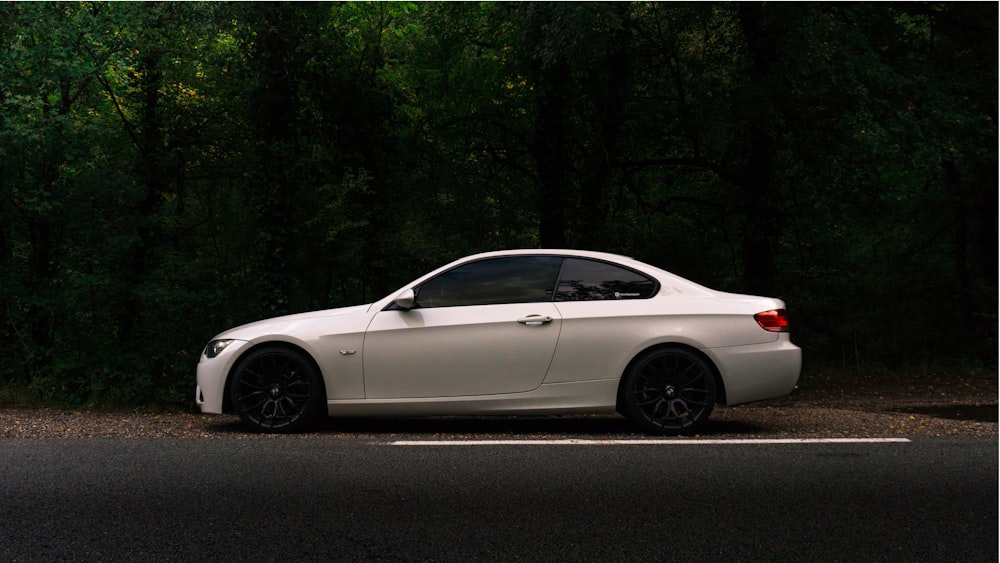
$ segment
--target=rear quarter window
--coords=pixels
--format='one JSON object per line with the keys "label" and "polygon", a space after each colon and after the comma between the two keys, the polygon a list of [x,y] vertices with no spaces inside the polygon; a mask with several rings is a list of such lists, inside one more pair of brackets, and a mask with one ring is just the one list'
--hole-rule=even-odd
{"label": "rear quarter window", "polygon": [[560,276],[555,296],[555,301],[586,301],[601,300],[646,299],[655,295],[660,285],[656,281],[641,273],[609,263],[586,259],[570,258],[565,260]]}

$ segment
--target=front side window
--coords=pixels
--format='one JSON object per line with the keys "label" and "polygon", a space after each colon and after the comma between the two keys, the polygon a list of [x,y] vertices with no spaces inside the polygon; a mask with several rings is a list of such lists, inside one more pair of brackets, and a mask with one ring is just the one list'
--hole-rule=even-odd
{"label": "front side window", "polygon": [[556,301],[578,301],[632,299],[643,299],[652,297],[658,290],[658,284],[653,280],[637,272],[608,263],[584,259],[570,258],[565,260],[555,298]]}
{"label": "front side window", "polygon": [[420,286],[417,292],[416,306],[423,308],[537,302],[550,302],[563,258],[552,256],[515,256],[482,260],[462,265],[439,275]]}

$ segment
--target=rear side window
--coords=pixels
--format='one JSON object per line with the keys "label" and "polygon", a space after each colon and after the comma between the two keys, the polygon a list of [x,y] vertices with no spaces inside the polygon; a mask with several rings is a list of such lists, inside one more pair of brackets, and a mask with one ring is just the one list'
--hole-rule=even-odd
{"label": "rear side window", "polygon": [[423,284],[418,290],[416,302],[418,307],[424,308],[481,305],[509,303],[548,302],[552,300],[552,295],[563,258],[551,256],[516,256],[482,260],[462,265],[441,274]]}
{"label": "rear side window", "polygon": [[591,260],[573,258],[565,259],[555,297],[555,301],[580,301],[601,300],[644,299],[652,297],[658,291],[658,283],[643,274],[613,264]]}

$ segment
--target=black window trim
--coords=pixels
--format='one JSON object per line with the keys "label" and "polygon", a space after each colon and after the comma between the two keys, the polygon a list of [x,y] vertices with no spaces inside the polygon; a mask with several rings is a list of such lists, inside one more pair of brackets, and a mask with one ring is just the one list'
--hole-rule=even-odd
{"label": "black window trim", "polygon": [[[503,258],[534,257],[540,257],[557,258],[561,260],[558,273],[556,277],[554,286],[546,293],[549,299],[543,303],[569,303],[565,301],[559,302],[555,300],[566,266],[568,259],[576,259],[604,264],[628,271],[652,282],[653,288],[648,297],[629,299],[607,300],[591,300],[579,302],[641,300],[650,299],[658,295],[661,289],[661,284],[657,278],[633,268],[610,260],[569,254],[531,253],[529,254],[513,254],[484,257],[459,264],[432,277],[412,288],[416,296],[414,309],[423,309],[419,304],[419,293],[421,287],[431,281],[456,269],[485,261]],[[495,303],[486,305],[456,305],[440,307],[430,307],[431,309],[467,306],[481,306],[508,305],[512,303]],[[398,310],[393,301],[384,310]]]}

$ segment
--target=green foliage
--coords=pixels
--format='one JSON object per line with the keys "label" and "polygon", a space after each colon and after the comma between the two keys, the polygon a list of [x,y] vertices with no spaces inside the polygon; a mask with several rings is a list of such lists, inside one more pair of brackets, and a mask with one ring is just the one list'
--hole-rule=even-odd
{"label": "green foliage", "polygon": [[90,3],[0,3],[0,385],[16,396],[65,405],[187,405],[199,350],[214,333],[231,325],[275,314],[371,301],[420,273],[466,253],[499,248],[563,245],[627,253],[720,289],[778,295],[787,300],[808,359],[841,366],[995,360],[997,316],[997,5],[988,4],[345,3],[341,4]]}

